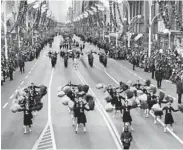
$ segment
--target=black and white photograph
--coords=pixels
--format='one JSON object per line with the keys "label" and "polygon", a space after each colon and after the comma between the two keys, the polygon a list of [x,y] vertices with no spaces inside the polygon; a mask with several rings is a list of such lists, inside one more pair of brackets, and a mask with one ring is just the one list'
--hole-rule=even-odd
{"label": "black and white photograph", "polygon": [[89,149],[93,150],[104,149],[122,150],[127,149],[183,149],[183,0],[1,0],[1,125],[1,149],[29,149],[33,150],[44,149],[48,150],[71,149]]}

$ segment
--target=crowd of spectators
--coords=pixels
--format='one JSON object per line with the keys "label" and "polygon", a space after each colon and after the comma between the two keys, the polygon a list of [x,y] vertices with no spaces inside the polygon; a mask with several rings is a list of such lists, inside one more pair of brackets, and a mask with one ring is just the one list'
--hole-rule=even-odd
{"label": "crowd of spectators", "polygon": [[3,50],[1,52],[1,86],[9,77],[11,81],[12,79],[13,81],[13,73],[16,69],[20,68],[20,72],[23,73],[24,71],[24,67],[26,62],[31,61],[35,59],[38,59],[39,55],[41,51],[44,47],[45,46],[51,41],[56,34],[56,32],[48,37],[46,37],[42,39],[37,40],[37,42],[32,45],[25,45],[20,49],[19,49],[15,47],[8,47],[9,51],[8,55],[8,59],[9,60],[5,59],[5,54]]}
{"label": "crowd of spectators", "polygon": [[148,49],[145,48],[141,46],[135,46],[135,44],[132,44],[131,48],[127,48],[126,43],[120,42],[120,46],[116,47],[114,41],[112,42],[101,40],[98,38],[87,37],[81,34],[75,34],[81,38],[81,40],[86,41],[96,46],[100,49],[103,49],[105,52],[110,58],[127,60],[133,64],[135,60],[135,66],[142,68],[146,72],[151,72],[159,69],[160,68],[163,73],[162,76],[163,79],[169,80],[175,83],[178,77],[182,79],[183,82],[183,57],[179,54],[175,48],[169,49],[164,51],[156,47],[152,47],[152,50],[150,58],[148,56]]}

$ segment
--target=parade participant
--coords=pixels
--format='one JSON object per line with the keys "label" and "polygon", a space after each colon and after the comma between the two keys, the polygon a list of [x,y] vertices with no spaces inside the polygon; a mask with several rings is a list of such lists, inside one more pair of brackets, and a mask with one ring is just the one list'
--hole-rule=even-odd
{"label": "parade participant", "polygon": [[109,84],[107,90],[111,97],[113,96],[113,92],[112,85]]}
{"label": "parade participant", "polygon": [[32,119],[33,117],[31,112],[29,108],[29,103],[28,99],[25,99],[24,102],[24,106],[25,108],[23,112],[24,114],[24,134],[28,133],[27,132],[27,130],[28,128],[30,133],[31,131]]}
{"label": "parade participant", "polygon": [[74,62],[74,66],[76,70],[77,68],[77,66],[79,62],[80,54],[81,53],[77,52],[75,53]]}
{"label": "parade participant", "polygon": [[133,70],[135,70],[136,60],[134,55],[132,61],[133,66]]}
{"label": "parade participant", "polygon": [[57,59],[55,55],[53,54],[52,54],[51,58],[51,62],[53,69],[55,67],[56,61]]}
{"label": "parade participant", "polygon": [[79,98],[77,94],[74,99],[74,103],[73,114],[73,127],[75,124],[75,120],[77,119],[79,112]]}
{"label": "parade participant", "polygon": [[[35,86],[33,82],[32,81],[31,86],[28,87],[28,89],[30,93],[29,99],[30,101],[30,106],[31,108],[35,106],[36,102],[35,101],[35,97],[37,94],[36,90],[37,88],[40,89],[40,87],[39,86]],[[34,111],[34,116],[36,116],[36,111]]]}
{"label": "parade participant", "polygon": [[85,112],[86,109],[87,111],[91,110],[85,107],[86,103],[85,105],[81,98],[79,98],[79,109],[78,107],[79,111],[78,109],[77,123],[75,132],[77,135],[79,124],[83,124],[84,129],[83,127],[84,132],[86,132],[86,124],[87,120],[86,116],[84,112]]}
{"label": "parade participant", "polygon": [[66,53],[64,57],[64,66],[67,67],[68,65],[68,54]]}
{"label": "parade participant", "polygon": [[[158,123],[157,122],[157,118],[158,116],[161,120],[163,113],[162,111],[156,111],[158,112],[154,112],[155,117],[154,120],[154,124]],[[161,107],[159,108],[163,107],[160,105],[163,103],[167,103],[167,101],[160,100],[158,95],[157,97],[156,95],[156,103],[154,104],[157,104]]]}
{"label": "parade participant", "polygon": [[157,101],[156,96],[156,94],[155,96],[153,92],[149,92],[151,93],[147,93],[147,99],[148,109],[146,111],[146,119],[149,115],[149,111],[150,112],[153,105],[156,104]]}
{"label": "parade participant", "polygon": [[80,46],[80,52],[81,50],[81,53],[83,48],[81,44]]}
{"label": "parade participant", "polygon": [[179,111],[180,110],[176,110],[171,106],[171,102],[169,102],[167,106],[165,106],[162,110],[164,111],[165,109],[165,117],[164,124],[165,124],[164,128],[164,132],[166,132],[168,124],[169,125],[170,125],[172,132],[173,130],[173,126],[174,120],[172,115],[172,111],[175,112]]}
{"label": "parade participant", "polygon": [[129,123],[130,127],[131,125],[131,130],[133,130],[132,123],[132,119],[130,113],[130,108],[131,110],[132,106],[128,105],[128,102],[129,101],[125,100],[125,104],[126,105],[122,106],[123,113],[123,117],[122,118],[124,123],[124,127],[126,123]]}
{"label": "parade participant", "polygon": [[124,130],[121,135],[120,139],[123,145],[124,149],[129,149],[130,148],[130,144],[133,139],[131,132],[129,130],[128,125],[125,125],[124,128]]}
{"label": "parade participant", "polygon": [[73,82],[69,81],[68,82],[64,87],[63,85],[62,89],[67,86],[71,87],[71,88],[79,86],[71,83]]}
{"label": "parade participant", "polygon": [[122,116],[122,98],[124,101],[125,98],[121,96],[120,96],[118,92],[114,92],[114,97],[113,98],[115,102],[115,109],[113,117],[115,117],[118,110],[120,110]]}
{"label": "parade participant", "polygon": [[138,82],[132,85],[138,90],[141,90],[142,83],[141,85],[139,80],[136,81]]}
{"label": "parade participant", "polygon": [[41,87],[37,86],[32,82],[30,86],[28,87],[31,91],[31,95],[34,96],[36,95],[36,88],[40,88]]}

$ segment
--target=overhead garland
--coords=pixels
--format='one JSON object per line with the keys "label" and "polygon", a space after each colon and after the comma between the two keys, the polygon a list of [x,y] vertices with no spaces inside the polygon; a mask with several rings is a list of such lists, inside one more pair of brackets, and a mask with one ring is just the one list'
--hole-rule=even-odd
{"label": "overhead garland", "polygon": [[110,30],[112,30],[112,23],[114,23],[112,11],[112,2],[113,1],[109,0],[109,4],[110,12]]}
{"label": "overhead garland", "polygon": [[[113,0],[113,8],[114,20],[113,19],[115,27],[116,28],[117,28],[116,13],[116,4]],[[116,30],[116,29],[115,29],[115,30]]]}
{"label": "overhead garland", "polygon": [[8,34],[10,34],[14,29],[15,28],[18,26],[21,26],[24,21],[24,15],[26,14],[28,6],[27,1],[20,1],[19,10],[16,22],[15,22],[14,26],[13,26]]}
{"label": "overhead garland", "polygon": [[183,24],[182,26],[180,19],[179,21],[178,16],[179,12],[178,14],[176,7],[175,9],[175,1],[171,1],[171,5],[173,10],[173,14],[175,14],[176,23],[177,23],[181,32],[183,32]]}
{"label": "overhead garland", "polygon": [[164,22],[165,26],[167,29],[171,29],[169,18],[168,11],[168,9],[166,5],[166,2],[160,1],[158,1],[160,10],[160,14]]}

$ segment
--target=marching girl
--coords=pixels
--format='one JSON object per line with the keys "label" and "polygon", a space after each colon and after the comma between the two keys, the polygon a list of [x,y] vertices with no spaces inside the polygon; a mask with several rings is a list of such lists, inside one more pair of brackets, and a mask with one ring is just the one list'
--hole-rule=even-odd
{"label": "marching girl", "polygon": [[157,100],[156,94],[155,96],[153,92],[149,92],[151,93],[147,93],[147,101],[148,107],[146,111],[146,119],[149,115],[149,111],[150,112],[153,105],[156,104]]}
{"label": "marching girl", "polygon": [[24,134],[28,133],[27,132],[27,129],[30,133],[31,132],[31,128],[33,115],[32,114],[30,109],[29,108],[29,102],[27,98],[24,100],[24,105],[25,109],[23,110],[24,116]]}
{"label": "marching girl", "polygon": [[85,110],[89,111],[91,109],[89,109],[85,107],[86,103],[85,105],[81,98],[80,97],[78,102],[79,102],[78,112],[76,113],[78,113],[77,116],[77,123],[75,132],[77,135],[79,124],[83,124],[83,129],[85,133],[86,131],[86,126],[87,118],[86,120]]}
{"label": "marching girl", "polygon": [[[157,122],[157,118],[158,116],[161,120],[163,113],[163,111],[158,111],[154,112],[155,117],[154,120],[154,124],[158,123]],[[156,99],[156,103],[154,104],[158,104],[160,107],[161,108],[162,108],[161,104],[163,103],[167,103],[167,101],[163,101],[159,99],[159,96],[157,96]]]}
{"label": "marching girl", "polygon": [[[72,89],[72,92],[67,93],[67,96],[74,102],[75,97],[75,93],[73,91],[74,91],[74,87],[77,87],[79,85],[75,85],[70,82],[72,81],[69,81],[67,85],[66,83],[66,85],[62,87],[62,89],[67,86],[68,86]],[[71,112],[71,110],[68,105],[68,110],[70,114]],[[71,117],[72,117],[72,116],[71,115]]]}
{"label": "marching girl", "polygon": [[124,127],[126,123],[130,123],[129,124],[131,128],[131,130],[133,130],[132,123],[132,118],[130,114],[130,109],[132,109],[132,106],[128,105],[128,101],[126,99],[125,104],[126,105],[122,106],[123,113],[123,117],[122,118],[124,123]]}
{"label": "marching girl", "polygon": [[[34,107],[36,103],[35,101],[35,97],[37,93],[36,90],[36,89],[40,89],[40,87],[35,85],[34,84],[32,81],[31,86],[27,87],[29,88],[30,95],[29,96],[30,103],[31,101],[31,106],[29,107]],[[36,116],[36,111],[34,111],[34,116]]]}
{"label": "marching girl", "polygon": [[69,88],[77,87],[79,85],[75,85],[70,82],[72,81],[68,81],[68,85],[67,83],[66,85],[62,87],[62,89],[67,86],[71,87]]}
{"label": "marching girl", "polygon": [[79,112],[79,98],[77,94],[75,98],[74,97],[74,102],[73,115],[73,127],[75,124],[75,120],[77,119]]}
{"label": "marching girl", "polygon": [[108,85],[108,87],[107,91],[110,95],[112,99],[111,98],[111,103],[114,107],[115,102],[114,97],[113,99],[114,95],[114,91],[115,92],[113,88],[112,89],[112,85]]}
{"label": "marching girl", "polygon": [[118,110],[120,110],[122,116],[122,99],[125,100],[125,98],[121,96],[120,96],[118,92],[114,92],[114,97],[113,98],[115,102],[115,109],[113,117],[115,117]]}
{"label": "marching girl", "polygon": [[173,130],[173,126],[172,128],[174,121],[172,114],[172,110],[174,112],[176,112],[180,110],[176,110],[171,106],[171,102],[169,102],[168,105],[163,108],[163,111],[165,111],[165,117],[164,124],[165,124],[164,128],[164,132],[166,132],[168,124],[169,125],[170,125],[172,132]]}

